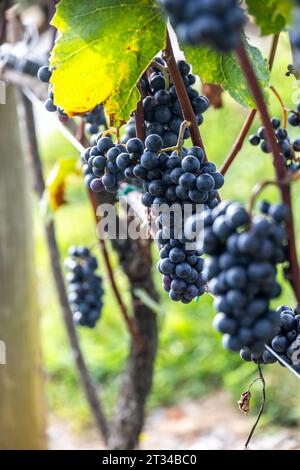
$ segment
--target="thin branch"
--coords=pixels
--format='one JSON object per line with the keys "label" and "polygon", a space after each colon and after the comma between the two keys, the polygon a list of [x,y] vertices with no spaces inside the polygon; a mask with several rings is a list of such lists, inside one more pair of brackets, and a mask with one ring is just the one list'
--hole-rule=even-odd
{"label": "thin branch", "polygon": [[166,48],[163,55],[166,61],[171,78],[176,90],[181,106],[183,114],[184,120],[191,122],[190,132],[193,145],[201,147],[205,152],[204,144],[202,140],[198,125],[196,119],[195,114],[180,72],[177,65],[169,33],[167,30]]}
{"label": "thin branch", "polygon": [[[108,275],[112,289],[116,298],[118,304],[123,317],[126,324],[130,333],[133,338],[136,347],[138,350],[141,346],[141,338],[137,330],[136,325],[133,319],[128,315],[127,309],[120,293],[119,287],[116,282],[109,255],[106,245],[106,240],[102,237],[99,238],[99,243]],[[89,190],[89,196],[92,205],[97,225],[100,221],[100,217],[98,209],[98,202],[97,198],[93,192]]]}
{"label": "thin branch", "polygon": [[135,117],[136,129],[136,136],[143,141],[145,141],[145,136],[146,138],[145,131],[144,117],[143,104],[143,99],[141,96],[141,98],[137,105],[136,113]]}
{"label": "thin branch", "polygon": [[[63,273],[61,268],[59,250],[56,237],[54,221],[52,221],[45,226],[46,234],[53,274],[62,310],[63,318],[71,346],[73,355],[91,412],[96,422],[97,426],[102,438],[107,442],[109,435],[108,423],[104,414],[97,390],[90,376],[79,342],[75,326],[74,326],[72,310],[71,310],[65,286]],[[36,192],[39,198],[43,195],[45,188],[45,184],[40,156],[36,136],[36,131],[32,104],[24,94],[23,96],[23,105],[25,116],[26,134],[33,173],[34,175]]]}
{"label": "thin branch", "polygon": [[[135,344],[137,348],[141,348],[141,338],[138,333],[134,320],[128,315],[127,309],[123,300],[115,278],[106,244],[106,239],[100,235],[99,240],[99,244],[101,251],[108,275],[110,283],[118,304],[121,312],[129,331],[133,338]],[[89,189],[88,194],[95,218],[97,224],[101,221],[98,209],[99,202],[94,192]],[[85,145],[85,123],[83,119],[80,120],[77,130],[77,138],[81,145]]]}
{"label": "thin branch", "polygon": [[264,376],[261,369],[261,366],[258,364],[259,379],[262,383],[262,400],[260,408],[257,419],[256,420],[247,440],[245,444],[245,450],[249,450],[249,445],[258,425],[262,416],[264,409],[266,401],[266,384]]}
{"label": "thin branch", "polygon": [[[257,111],[256,109],[252,109],[248,114],[244,124],[230,153],[223,164],[220,170],[221,174],[225,175],[229,169],[236,157],[238,155],[242,148],[249,131],[254,121]],[[272,70],[278,45],[279,39],[279,33],[273,36],[271,48],[269,58],[269,66],[270,70]]]}
{"label": "thin branch", "polygon": [[[260,113],[264,127],[265,127],[266,137],[273,155],[275,170],[278,181],[284,180],[286,173],[285,167],[271,122],[262,92],[244,46],[241,41],[236,50],[236,53],[256,104],[257,109]],[[292,205],[291,190],[290,186],[281,186],[282,201],[290,210],[290,216],[287,222],[288,238],[289,280],[294,290],[298,304],[300,304],[300,278],[299,267],[297,258],[296,241],[293,216]]]}
{"label": "thin branch", "polygon": [[230,153],[228,156],[220,169],[220,172],[224,177],[227,172],[231,166],[237,156],[241,150],[244,144],[246,138],[254,120],[256,115],[257,111],[255,108],[248,113],[246,120]]}

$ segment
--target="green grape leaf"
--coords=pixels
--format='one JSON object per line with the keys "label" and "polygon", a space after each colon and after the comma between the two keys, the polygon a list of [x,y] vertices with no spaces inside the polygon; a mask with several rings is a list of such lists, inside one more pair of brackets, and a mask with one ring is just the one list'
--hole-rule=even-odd
{"label": "green grape leaf", "polygon": [[107,113],[111,118],[112,124],[118,125],[127,120],[130,114],[136,107],[139,95],[136,85],[140,77],[155,55],[164,48],[165,40],[165,27],[159,8],[154,0],[90,0],[86,2],[79,0],[60,0],[52,23],[60,32],[60,36],[51,55],[50,65],[54,70],[51,81],[54,86],[55,103],[65,110],[69,115],[85,113],[100,103],[104,103]]}
{"label": "green grape leaf", "polygon": [[[199,75],[203,83],[211,83],[220,85],[224,90],[228,91],[233,98],[239,103],[244,106],[251,107],[255,107],[247,83],[240,66],[238,60],[234,54],[221,54],[209,48],[203,47],[196,48],[184,47],[184,52],[188,61],[193,64],[193,72]],[[244,39],[245,46],[252,63],[253,67],[262,89],[268,88],[270,74],[267,62],[263,57],[259,49],[249,45],[246,39]]]}
{"label": "green grape leaf", "polygon": [[283,30],[289,22],[291,14],[292,9],[295,4],[294,0],[247,0],[248,10],[249,14],[255,18],[257,24],[260,28],[263,35],[276,34]]}

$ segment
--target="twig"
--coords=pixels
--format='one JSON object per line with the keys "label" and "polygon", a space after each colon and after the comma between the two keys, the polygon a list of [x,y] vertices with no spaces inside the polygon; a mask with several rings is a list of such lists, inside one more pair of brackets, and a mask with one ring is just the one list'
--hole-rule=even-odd
{"label": "twig", "polygon": [[[129,331],[133,338],[136,347],[141,349],[141,338],[138,332],[134,321],[129,315],[126,307],[117,284],[115,278],[106,244],[106,239],[100,235],[99,239],[99,243],[101,251],[108,275],[111,286],[124,319]],[[101,221],[98,209],[98,201],[93,192],[90,189],[88,192],[89,197],[93,210],[95,218],[97,224]],[[83,119],[80,120],[77,132],[77,137],[82,146],[85,142],[85,124]],[[105,135],[111,131],[107,130],[104,134]]]}
{"label": "twig", "polygon": [[[243,146],[245,140],[255,118],[257,111],[256,109],[252,109],[248,114],[244,124],[230,153],[223,164],[220,170],[221,174],[225,175],[238,154],[241,150]],[[272,70],[277,49],[279,40],[279,34],[273,35],[273,38],[269,58],[269,64],[270,70]]]}
{"label": "twig", "polygon": [[[52,269],[55,282],[62,310],[63,318],[71,346],[73,355],[91,412],[96,422],[97,426],[102,438],[107,442],[109,435],[108,423],[104,414],[98,393],[90,375],[80,346],[75,326],[74,327],[73,316],[69,303],[60,262],[60,257],[56,237],[54,221],[50,221],[45,227]],[[45,184],[40,156],[36,136],[36,131],[33,111],[31,102],[24,94],[22,99],[25,116],[26,133],[29,149],[29,154],[35,181],[35,187],[38,197],[41,198],[45,189]]]}
{"label": "twig", "polygon": [[[267,108],[262,93],[246,51],[242,42],[241,41],[236,50],[236,53],[256,104],[256,106],[261,115],[262,121],[265,128],[266,137],[271,149],[273,156],[276,175],[278,181],[284,180],[286,172],[284,163],[275,135],[274,130],[271,124]],[[297,257],[296,242],[292,208],[291,191],[290,186],[281,186],[282,201],[290,210],[290,216],[287,222],[288,238],[289,238],[288,249],[289,269],[290,281],[295,293],[298,304],[300,304],[300,284],[299,267]]]}
{"label": "twig", "polygon": [[286,129],[287,125],[287,110],[283,101],[280,95],[276,89],[272,84],[270,87],[271,90],[278,100],[282,109],[283,119],[283,128]]}
{"label": "twig", "polygon": [[190,131],[193,145],[201,147],[205,151],[204,145],[201,136],[194,112],[181,75],[176,62],[172,45],[169,33],[167,30],[166,47],[163,56],[166,61],[171,78],[176,90],[181,106],[184,120],[191,122]]}
{"label": "twig", "polygon": [[[99,243],[107,271],[111,286],[124,319],[130,333],[133,338],[136,348],[140,349],[142,344],[142,340],[137,330],[136,325],[134,321],[129,315],[126,307],[124,303],[115,279],[114,273],[112,268],[108,251],[106,245],[106,240],[102,237],[99,238]],[[98,203],[97,199],[92,191],[89,191],[89,195],[91,203],[93,208],[96,221],[97,225],[100,221],[100,217],[98,209]]]}
{"label": "twig", "polygon": [[248,438],[245,444],[245,450],[249,450],[249,445],[253,436],[262,416],[264,410],[266,399],[266,385],[263,373],[262,372],[261,367],[258,363],[259,380],[261,380],[262,384],[262,400],[258,416],[252,428]]}
{"label": "twig", "polygon": [[145,141],[145,136],[146,138],[145,131],[144,115],[143,106],[143,93],[141,88],[139,85],[139,89],[141,97],[141,98],[137,105],[136,114],[135,116],[136,132],[137,137],[143,141]]}

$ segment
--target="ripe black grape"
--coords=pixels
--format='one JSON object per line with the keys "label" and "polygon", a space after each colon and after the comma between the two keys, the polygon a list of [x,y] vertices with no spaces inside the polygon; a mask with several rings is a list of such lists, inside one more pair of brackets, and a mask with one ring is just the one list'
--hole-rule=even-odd
{"label": "ripe black grape", "polygon": [[102,278],[95,273],[98,267],[97,259],[91,254],[89,249],[85,247],[71,247],[68,252],[69,256],[65,261],[65,266],[67,271],[66,280],[68,288],[68,297],[73,314],[74,322],[78,325],[94,328],[101,315],[103,304],[103,296],[104,292],[102,286]]}
{"label": "ripe black grape", "polygon": [[[290,138],[286,129],[282,128],[280,119],[275,117],[270,120],[275,133],[277,142],[280,149],[281,155],[284,161],[286,168],[292,172],[297,172],[300,168],[300,159],[297,154],[300,150],[300,138],[293,140]],[[261,149],[264,153],[271,153],[271,149],[265,134],[265,129],[262,127],[258,129],[256,134],[249,137],[250,145],[256,146],[260,145]],[[300,101],[297,105],[297,111],[290,114],[288,120],[291,127],[300,127]]]}
{"label": "ripe black grape", "polygon": [[218,313],[214,321],[215,329],[224,334],[223,345],[231,351],[238,351],[243,350],[242,357],[250,357],[264,353],[264,344],[269,342],[277,333],[279,322],[279,314],[270,309],[270,300],[278,297],[282,291],[277,281],[277,265],[286,259],[287,234],[285,224],[289,212],[285,206],[263,204],[263,210],[260,215],[255,216],[251,219],[249,214],[240,204],[226,200],[210,212],[204,212],[201,217],[204,225],[204,235],[203,250],[209,257],[205,263],[205,277],[208,282],[208,289],[215,296],[214,305]]}
{"label": "ripe black grape", "polygon": [[237,45],[241,31],[246,21],[246,16],[244,10],[239,6],[239,2],[235,0],[158,0],[167,13],[180,41],[193,46],[198,45],[208,45],[213,47],[222,52],[229,52]]}

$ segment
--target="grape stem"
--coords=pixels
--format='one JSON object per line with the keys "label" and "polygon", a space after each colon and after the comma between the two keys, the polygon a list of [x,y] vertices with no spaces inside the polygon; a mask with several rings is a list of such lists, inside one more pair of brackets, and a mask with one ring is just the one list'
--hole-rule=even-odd
{"label": "grape stem", "polygon": [[184,136],[186,129],[190,128],[191,122],[187,121],[183,121],[180,127],[180,129],[178,137],[177,145],[173,147],[165,148],[160,151],[160,153],[166,152],[170,152],[177,151],[179,157],[182,158],[182,154],[184,143]]}
{"label": "grape stem", "polygon": [[256,420],[252,428],[247,440],[245,444],[245,450],[249,450],[249,445],[258,425],[262,416],[265,407],[266,399],[266,384],[265,380],[260,364],[257,364],[258,368],[258,374],[259,372],[258,378],[253,382],[252,383],[249,388],[256,382],[256,380],[260,380],[262,384],[262,400],[257,419]]}
{"label": "grape stem", "polygon": [[[188,95],[180,72],[177,65],[170,37],[168,30],[167,29],[166,42],[166,48],[163,53],[163,57],[167,64],[171,79],[174,85],[180,102],[183,115],[185,121],[189,121],[191,124],[190,128],[191,138],[194,146],[197,146],[202,148],[205,153],[204,143],[203,143],[191,102]],[[207,161],[206,156],[204,161]]]}
{"label": "grape stem", "polygon": [[276,89],[273,85],[270,85],[270,89],[276,97],[278,100],[282,109],[283,117],[283,126],[282,126],[285,130],[287,127],[287,109],[280,95]]}
{"label": "grape stem", "polygon": [[279,181],[277,181],[267,180],[257,184],[254,188],[252,192],[251,197],[249,201],[248,211],[250,215],[251,216],[252,216],[257,197],[261,194],[266,187],[271,186],[275,186],[279,188],[285,185],[289,185],[291,180],[291,178],[285,178],[285,180]]}
{"label": "grape stem", "polygon": [[136,113],[135,117],[136,133],[137,137],[143,141],[144,143],[146,137],[145,130],[144,116],[143,105],[143,93],[142,88],[139,83],[138,87],[141,97],[137,105]]}
{"label": "grape stem", "polygon": [[[251,127],[257,113],[257,109],[252,109],[248,114],[244,124],[230,153],[223,164],[219,172],[224,176],[227,172],[244,145],[245,140]],[[279,34],[273,35],[273,38],[269,58],[269,66],[270,70],[272,70],[278,45],[279,39]]]}
{"label": "grape stem", "polygon": [[[236,53],[249,87],[251,91],[258,110],[261,116],[264,127],[265,127],[266,137],[272,151],[277,181],[281,181],[285,179],[286,173],[285,167],[270,119],[269,115],[262,92],[242,41],[241,41],[236,49]],[[299,267],[297,257],[296,242],[292,206],[291,190],[290,185],[282,185],[280,188],[283,203],[290,209],[290,216],[287,222],[288,238],[288,250],[289,270],[288,277],[294,291],[299,306],[300,303],[300,278]]]}

